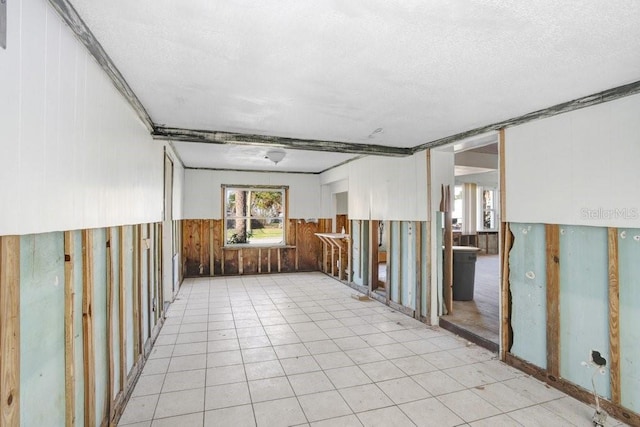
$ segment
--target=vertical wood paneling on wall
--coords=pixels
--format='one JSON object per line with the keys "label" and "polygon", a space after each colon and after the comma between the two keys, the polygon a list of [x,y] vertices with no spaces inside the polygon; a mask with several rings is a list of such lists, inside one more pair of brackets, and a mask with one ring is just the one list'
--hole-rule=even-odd
{"label": "vertical wood paneling on wall", "polygon": [[18,427],[20,423],[20,380],[19,375],[20,367],[20,236],[0,236],[0,424],[9,427]]}

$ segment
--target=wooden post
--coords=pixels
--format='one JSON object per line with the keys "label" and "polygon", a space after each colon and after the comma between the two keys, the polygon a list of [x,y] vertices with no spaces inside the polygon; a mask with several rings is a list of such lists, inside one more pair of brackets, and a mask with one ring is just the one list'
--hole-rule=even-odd
{"label": "wooden post", "polygon": [[20,426],[20,295],[19,291],[20,279],[20,236],[0,236],[0,426],[16,427]]}
{"label": "wooden post", "polygon": [[[392,255],[391,246],[392,236],[393,232],[392,221],[387,221],[384,228],[387,228],[385,246],[387,248],[386,261],[386,271],[385,294],[385,303],[389,306],[390,297],[391,279],[391,275],[394,257]],[[388,227],[386,226],[388,223]]]}
{"label": "wooden post", "polygon": [[74,264],[73,264],[75,248],[74,249],[73,231],[64,232],[65,275],[64,300],[65,298],[64,315],[65,355],[65,427],[71,427],[75,426],[75,358],[74,323]]}
{"label": "wooden post", "polygon": [[279,274],[281,271],[281,248],[277,248],[277,260],[278,266],[277,264],[278,272]]}
{"label": "wooden post", "polygon": [[[500,300],[501,308],[501,328],[500,359],[506,361],[506,354],[510,351],[512,337],[510,320],[511,312],[511,307],[509,274],[510,270],[509,265],[509,253],[511,249],[513,236],[510,230],[509,223],[506,222],[506,192],[505,139],[505,130],[503,127],[499,132],[498,151],[499,149],[499,186],[500,196],[499,200],[500,206],[500,226],[499,239],[501,246],[499,251],[501,270],[501,296]],[[489,253],[488,233],[485,233],[485,253]]]}
{"label": "wooden post", "polygon": [[238,271],[239,275],[243,275],[244,265],[243,267],[244,260],[243,253],[243,249],[241,248],[239,248],[238,252],[237,250],[238,266]]}
{"label": "wooden post", "polygon": [[84,425],[95,425],[96,416],[95,399],[95,364],[94,341],[93,303],[94,295],[94,283],[93,230],[82,230],[83,254],[83,299],[82,297],[83,319],[84,383]]}
{"label": "wooden post", "polygon": [[552,376],[557,379],[559,377],[560,363],[560,269],[559,246],[559,225],[545,225],[546,233],[546,253],[547,265],[546,269],[547,289],[546,299],[547,315],[547,369]]}
{"label": "wooden post", "polygon": [[446,186],[442,185],[442,205],[444,213],[444,245],[445,249],[444,256],[444,270],[443,274],[445,306],[446,306],[448,315],[453,313],[453,243],[452,220],[450,193],[450,185]]}
{"label": "wooden post", "polygon": [[210,261],[209,259],[210,265],[210,275],[212,278],[215,274],[215,255],[214,224],[214,220],[210,220],[209,223],[210,230],[209,235],[209,253]]}
{"label": "wooden post", "polygon": [[620,342],[619,319],[619,275],[618,252],[618,232],[617,228],[608,228],[608,264],[609,286],[609,330],[610,352],[610,375],[611,399],[614,404],[620,404],[621,400],[621,381],[620,358]]}
{"label": "wooden post", "polygon": [[261,257],[262,251],[260,247],[258,249],[258,266],[257,264],[258,273],[261,273],[262,271],[262,255]]}
{"label": "wooden post", "polygon": [[271,273],[271,248],[268,248],[267,251],[268,251],[267,256],[268,266],[267,271],[268,269],[268,273]]}

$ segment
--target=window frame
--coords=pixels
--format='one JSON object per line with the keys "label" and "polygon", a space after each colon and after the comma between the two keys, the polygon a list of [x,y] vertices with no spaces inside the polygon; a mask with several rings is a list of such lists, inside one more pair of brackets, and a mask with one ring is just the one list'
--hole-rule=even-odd
{"label": "window frame", "polygon": [[[280,185],[239,185],[221,184],[222,192],[222,213],[223,225],[222,229],[223,247],[228,248],[237,248],[282,247],[287,246],[286,242],[288,215],[288,193],[289,187]],[[228,214],[227,203],[227,192],[237,190],[250,192],[254,191],[263,192],[280,192],[282,196],[281,216],[276,217],[251,215],[251,211],[247,212],[247,216],[241,217]],[[282,238],[280,242],[276,243],[254,243],[250,242],[242,243],[229,243],[227,235],[227,221],[232,221],[239,218],[272,220],[275,219],[282,221]]]}

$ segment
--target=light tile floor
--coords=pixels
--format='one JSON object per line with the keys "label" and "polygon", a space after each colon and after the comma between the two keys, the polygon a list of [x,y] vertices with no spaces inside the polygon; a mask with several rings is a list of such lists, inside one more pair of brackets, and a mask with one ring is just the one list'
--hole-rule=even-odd
{"label": "light tile floor", "polygon": [[[147,427],[172,426],[385,426],[590,426],[593,409],[496,360],[496,355],[461,339],[440,328],[427,326],[375,301],[359,301],[353,298],[354,290],[321,273],[287,274],[185,280],[176,300],[169,308],[165,324],[118,425]],[[623,425],[610,418],[609,426]]]}

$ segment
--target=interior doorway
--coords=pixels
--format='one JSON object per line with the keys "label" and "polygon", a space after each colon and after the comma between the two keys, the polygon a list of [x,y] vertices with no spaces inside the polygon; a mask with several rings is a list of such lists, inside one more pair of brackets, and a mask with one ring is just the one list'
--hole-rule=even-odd
{"label": "interior doorway", "polygon": [[[452,192],[453,263],[453,281],[454,295],[451,313],[446,314],[440,318],[440,325],[476,343],[497,352],[500,340],[500,264],[499,246],[500,212],[499,183],[500,179],[498,142],[497,135],[455,147],[455,188]],[[462,287],[466,288],[464,292],[455,292]]]}
{"label": "interior doorway", "polygon": [[388,253],[387,255],[389,221],[370,220],[370,231],[371,253],[372,259],[371,290],[381,296],[386,298],[388,290]]}

